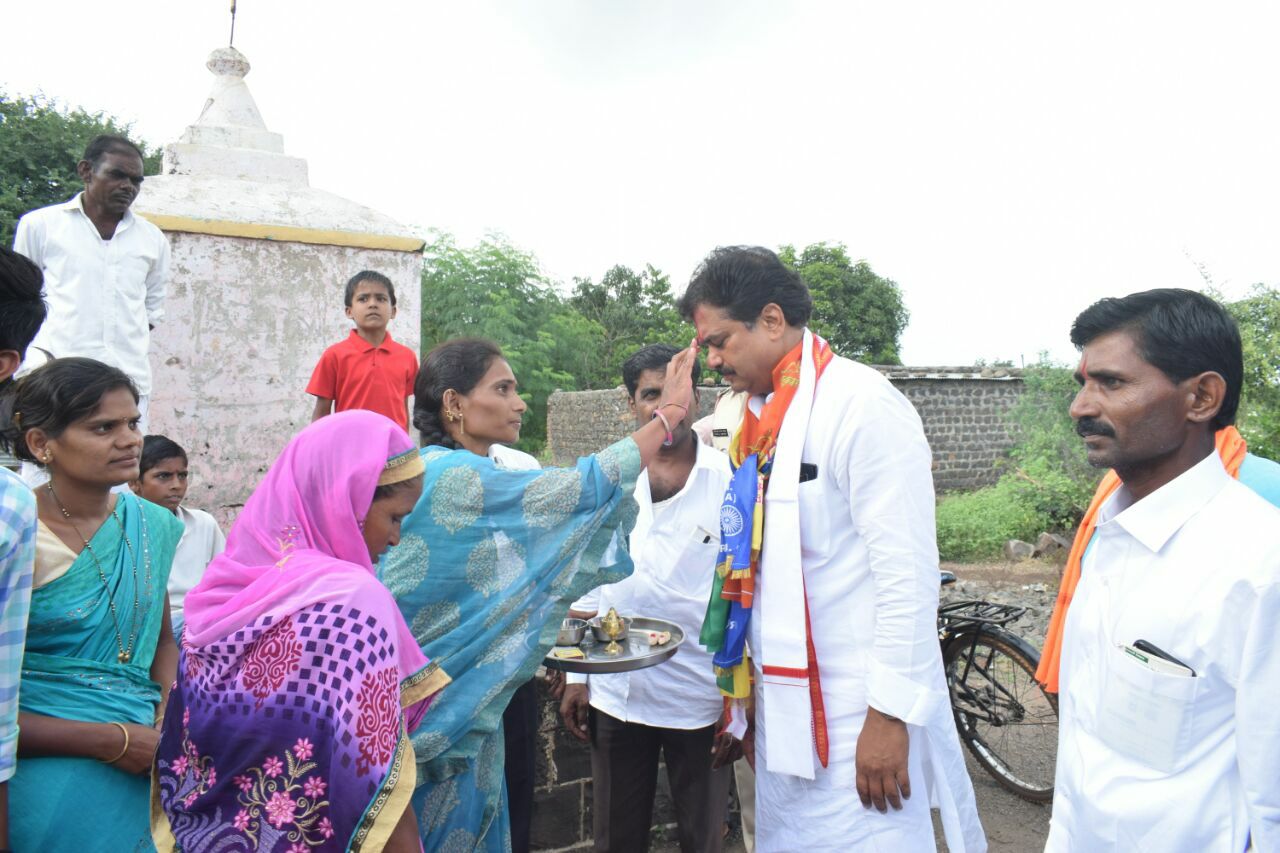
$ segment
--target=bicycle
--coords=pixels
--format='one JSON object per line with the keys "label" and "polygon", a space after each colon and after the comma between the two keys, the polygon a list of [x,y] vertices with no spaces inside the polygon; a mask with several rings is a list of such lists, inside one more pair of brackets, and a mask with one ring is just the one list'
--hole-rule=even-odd
{"label": "bicycle", "polygon": [[[1034,677],[1040,658],[1035,648],[1003,627],[1024,615],[1026,608],[967,599],[940,605],[938,612],[938,630],[953,712],[960,737],[979,764],[1004,788],[1029,801],[1044,803],[1052,800],[1058,729],[1057,696],[1044,690]],[[943,571],[942,586],[956,582],[955,574]]]}

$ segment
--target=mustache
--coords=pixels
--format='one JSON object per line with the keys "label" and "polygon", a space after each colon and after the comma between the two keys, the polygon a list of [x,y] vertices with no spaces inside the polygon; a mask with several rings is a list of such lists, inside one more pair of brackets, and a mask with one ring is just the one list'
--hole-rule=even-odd
{"label": "mustache", "polygon": [[1086,437],[1092,435],[1115,438],[1115,433],[1112,428],[1093,418],[1084,417],[1078,420],[1076,424],[1075,430],[1080,437]]}
{"label": "mustache", "polygon": [[732,368],[723,367],[716,369],[716,373],[722,377],[735,375],[735,372]]}

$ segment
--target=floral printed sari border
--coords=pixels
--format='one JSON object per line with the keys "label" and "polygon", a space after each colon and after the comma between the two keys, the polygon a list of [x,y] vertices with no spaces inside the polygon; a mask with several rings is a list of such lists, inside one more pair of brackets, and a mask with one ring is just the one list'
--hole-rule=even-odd
{"label": "floral printed sari border", "polygon": [[[386,779],[362,817],[348,848],[351,853],[359,853],[364,850],[382,850],[409,805],[417,780],[416,764],[412,757],[412,747],[405,732],[402,728],[395,755],[389,767]],[[405,760],[406,755],[410,756],[410,760]]]}

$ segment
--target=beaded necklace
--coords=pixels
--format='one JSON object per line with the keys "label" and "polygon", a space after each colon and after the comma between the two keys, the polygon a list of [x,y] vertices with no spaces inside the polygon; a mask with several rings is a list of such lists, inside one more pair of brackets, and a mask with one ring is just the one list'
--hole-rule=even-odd
{"label": "beaded necklace", "polygon": [[[139,601],[138,596],[138,559],[132,543],[129,539],[114,505],[111,510],[111,514],[120,528],[120,532],[131,558],[134,598],[127,646],[121,630],[116,604],[104,569],[89,541],[81,532],[69,513],[56,494],[51,480],[46,487],[64,517],[82,541],[85,549],[91,557],[108,598],[108,604],[115,630],[119,663],[126,664],[132,660],[134,647],[138,632]],[[144,527],[142,543],[144,553],[145,571],[148,583],[151,575],[148,543]]]}

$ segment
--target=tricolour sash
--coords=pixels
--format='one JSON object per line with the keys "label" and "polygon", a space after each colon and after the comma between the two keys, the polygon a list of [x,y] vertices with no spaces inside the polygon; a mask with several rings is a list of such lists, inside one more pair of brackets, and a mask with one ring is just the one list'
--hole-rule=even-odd
{"label": "tricolour sash", "polygon": [[[770,726],[769,770],[813,779],[813,750],[826,767],[828,744],[816,652],[812,643],[801,561],[798,491],[800,462],[817,380],[834,355],[826,341],[806,330],[802,342],[774,367],[773,394],[757,416],[748,408],[729,449],[734,475],[721,508],[721,551],[700,642],[713,653],[719,687],[728,700],[731,725],[735,702],[750,693],[750,662],[744,647],[755,608],[755,576],[767,563],[771,585],[768,600],[759,602],[763,646],[762,671],[766,721]],[[814,749],[808,748],[811,731]]]}

